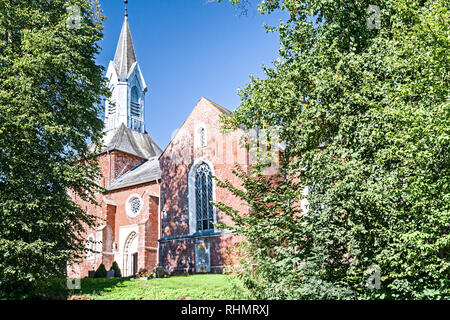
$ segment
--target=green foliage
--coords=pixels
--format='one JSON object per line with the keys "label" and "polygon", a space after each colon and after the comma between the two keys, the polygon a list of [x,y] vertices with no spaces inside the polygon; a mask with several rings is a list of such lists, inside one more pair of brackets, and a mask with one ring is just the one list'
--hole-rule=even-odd
{"label": "green foliage", "polygon": [[[97,142],[101,135],[103,124],[100,119],[102,96],[107,94],[103,78],[104,68],[95,64],[95,57],[99,52],[98,41],[102,39],[102,20],[97,1],[92,0],[19,0],[17,1],[0,1],[0,291],[6,298],[25,298],[30,293],[37,279],[64,276],[67,262],[82,257],[85,246],[80,236],[86,226],[95,225],[94,217],[87,215],[82,208],[72,202],[71,195],[88,202],[93,202],[99,170],[94,156],[88,149],[87,141]],[[82,15],[80,28],[67,28],[67,21],[70,16],[67,10],[69,5],[78,5]]]}
{"label": "green foliage", "polygon": [[95,278],[106,278],[107,276],[107,271],[103,263],[102,263],[95,272],[94,277]]}
{"label": "green foliage", "polygon": [[114,272],[114,277],[119,277],[120,279],[121,275],[121,271],[119,267],[119,266],[116,261],[114,261],[110,269],[110,270],[114,270],[115,274]]}
{"label": "green foliage", "polygon": [[[236,232],[246,236],[248,246],[242,276],[245,284],[259,298],[287,299],[450,299],[450,293],[450,191],[449,159],[450,119],[448,83],[449,79],[449,1],[382,0],[376,2],[380,9],[380,28],[369,29],[367,9],[372,1],[305,0],[261,1],[260,12],[267,13],[281,9],[289,12],[289,19],[268,30],[280,34],[280,58],[271,69],[265,68],[266,79],[251,78],[251,82],[240,92],[241,104],[231,117],[224,117],[224,129],[232,129],[244,125],[249,128],[271,126],[280,128],[280,137],[286,144],[279,175],[267,178],[256,166],[249,174],[236,167],[235,174],[242,180],[242,189],[226,181],[218,183],[245,201],[251,209],[251,213],[243,215],[223,204],[216,204],[233,218]],[[371,266],[378,266],[381,276],[380,290],[366,286],[372,275]],[[309,211],[301,211],[301,199],[308,199]],[[309,195],[302,192],[309,185]]]}

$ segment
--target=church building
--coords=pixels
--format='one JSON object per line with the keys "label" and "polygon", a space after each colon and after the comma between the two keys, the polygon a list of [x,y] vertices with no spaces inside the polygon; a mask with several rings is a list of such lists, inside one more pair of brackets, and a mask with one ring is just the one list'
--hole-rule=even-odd
{"label": "church building", "polygon": [[222,272],[225,267],[236,264],[233,250],[239,238],[233,235],[230,230],[218,230],[217,223],[231,225],[230,217],[219,211],[212,203],[223,203],[232,207],[242,213],[247,212],[248,208],[241,205],[239,199],[234,197],[228,190],[217,187],[214,177],[222,181],[227,180],[238,186],[240,182],[232,172],[236,163],[248,170],[249,158],[248,153],[240,141],[244,133],[238,130],[225,135],[220,130],[220,117],[229,115],[229,111],[202,97],[160,157],[161,177],[161,210],[162,214],[159,247],[160,264],[171,274],[208,272]]}
{"label": "church building", "polygon": [[84,208],[88,214],[96,215],[102,222],[100,226],[86,231],[86,255],[82,262],[68,267],[68,276],[85,277],[103,263],[108,270],[114,261],[118,264],[123,276],[132,276],[141,272],[152,273],[157,266],[162,267],[168,274],[182,274],[220,272],[226,267],[235,263],[232,249],[239,240],[231,231],[218,229],[217,223],[231,224],[230,219],[218,210],[212,203],[223,202],[243,212],[247,210],[229,191],[218,188],[213,177],[238,183],[231,171],[236,163],[248,169],[248,153],[240,142],[243,132],[236,131],[226,135],[220,132],[220,117],[230,115],[229,111],[205,98],[201,98],[165,150],[161,149],[145,130],[145,98],[147,86],[138,63],[126,13],[114,58],[109,64],[106,75],[112,95],[105,103],[105,135],[101,146],[90,145],[91,150],[97,152],[102,179],[98,182],[107,192],[98,195],[98,204],[94,205],[74,197],[74,201]]}

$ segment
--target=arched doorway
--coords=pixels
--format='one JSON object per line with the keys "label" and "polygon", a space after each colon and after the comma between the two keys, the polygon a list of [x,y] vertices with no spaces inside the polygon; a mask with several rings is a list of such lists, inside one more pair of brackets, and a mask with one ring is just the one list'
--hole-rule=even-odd
{"label": "arched doorway", "polygon": [[128,236],[124,246],[123,265],[123,276],[132,276],[138,273],[138,240],[136,232],[132,231]]}

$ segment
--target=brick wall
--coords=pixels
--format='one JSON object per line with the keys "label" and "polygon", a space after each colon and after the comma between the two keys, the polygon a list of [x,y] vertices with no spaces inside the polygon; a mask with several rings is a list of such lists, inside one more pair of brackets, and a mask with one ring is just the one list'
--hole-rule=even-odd
{"label": "brick wall", "polygon": [[[194,245],[199,238],[189,234],[189,203],[188,178],[191,167],[194,163],[203,160],[211,163],[216,177],[223,181],[228,180],[237,186],[241,182],[233,175],[232,170],[235,164],[240,164],[246,171],[248,167],[248,151],[239,143],[243,135],[242,130],[225,135],[220,132],[220,118],[221,112],[205,99],[201,99],[160,158],[162,173],[162,210],[167,213],[161,217],[163,238],[160,242],[160,264],[173,273],[193,272],[195,263]],[[200,237],[210,244],[212,272],[219,272],[222,266],[232,263],[226,261],[236,261],[235,257],[227,257],[227,250],[241,239],[229,234],[214,234],[212,237]],[[221,202],[231,206],[241,212],[247,212],[247,207],[240,205],[241,201],[227,190],[216,187],[215,190],[216,202]],[[196,139],[197,131],[201,127],[205,127],[207,134],[207,147],[198,147]],[[231,218],[218,210],[217,215],[217,221],[228,225],[232,225]],[[179,237],[179,239],[165,240],[165,237]]]}
{"label": "brick wall", "polygon": [[[99,224],[97,228],[87,228],[85,233],[81,237],[85,239],[92,235],[96,242],[100,242],[97,247],[99,253],[94,255],[93,259],[86,260],[85,258],[79,263],[68,267],[68,276],[81,277],[88,277],[88,271],[97,269],[102,262],[108,270],[116,259],[119,268],[123,269],[123,261],[117,261],[123,258],[116,253],[124,250],[120,246],[120,233],[121,227],[133,225],[137,225],[138,257],[138,270],[147,270],[151,272],[157,263],[159,193],[159,186],[157,181],[121,189],[105,194],[98,194],[97,200],[98,206],[88,203],[75,196],[72,198],[89,214],[98,217]],[[138,157],[118,151],[100,154],[98,161],[102,174],[101,185],[106,188],[109,183],[109,176],[112,180],[120,173],[122,175],[144,160]],[[129,217],[126,212],[126,204],[129,197],[135,194],[139,195],[143,200],[143,207],[137,217]]]}
{"label": "brick wall", "polygon": [[98,161],[101,172],[101,186],[106,187],[117,177],[122,175],[127,172],[134,167],[145,160],[145,159],[130,154],[115,150],[107,153],[103,153],[98,156]]}
{"label": "brick wall", "polygon": [[[114,231],[114,236],[113,240],[118,251],[124,251],[119,245],[123,242],[120,238],[121,235],[120,230],[123,226],[137,225],[138,229],[138,267],[139,271],[145,270],[152,272],[157,263],[158,223],[159,197],[159,185],[155,182],[148,183],[121,189],[110,193],[105,196],[108,202],[115,204],[115,214],[114,225],[111,225]],[[131,195],[139,195],[143,200],[143,206],[138,216],[134,217],[130,217],[126,211],[126,207],[127,201]],[[117,261],[120,267],[122,262]]]}

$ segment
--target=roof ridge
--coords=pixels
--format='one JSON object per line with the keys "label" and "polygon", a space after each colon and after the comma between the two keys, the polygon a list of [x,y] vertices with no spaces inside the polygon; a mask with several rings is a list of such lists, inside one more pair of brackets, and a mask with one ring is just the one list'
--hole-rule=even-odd
{"label": "roof ridge", "polygon": [[214,106],[223,112],[230,114],[232,113],[232,112],[224,107],[223,107],[209,99],[205,97],[202,97],[209,102]]}
{"label": "roof ridge", "polygon": [[144,160],[123,174],[115,178],[107,188],[107,190],[112,191],[130,187],[133,186],[158,180],[161,179],[161,170],[160,166],[159,161],[155,160],[156,157],[154,157]]}

